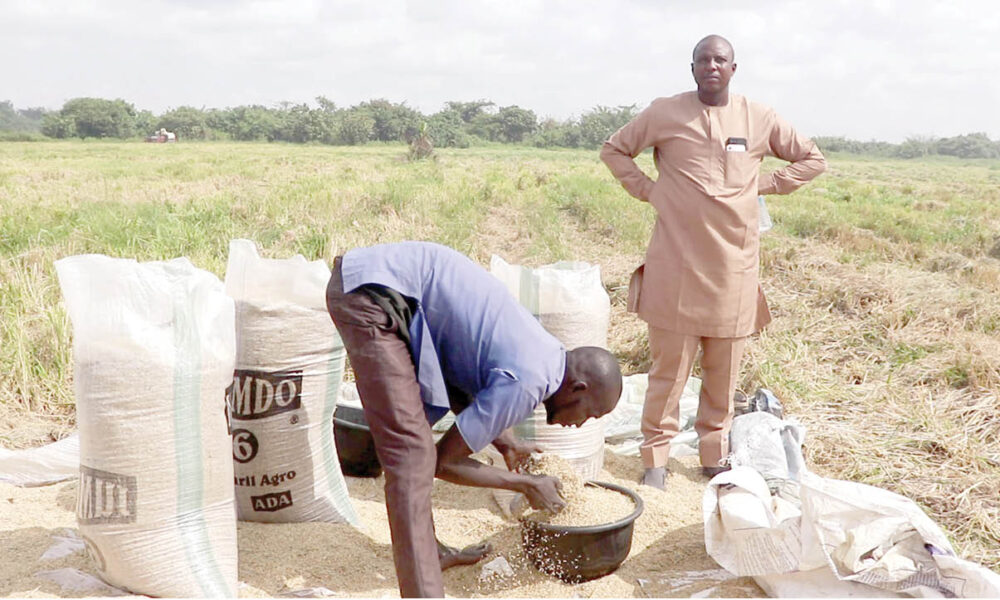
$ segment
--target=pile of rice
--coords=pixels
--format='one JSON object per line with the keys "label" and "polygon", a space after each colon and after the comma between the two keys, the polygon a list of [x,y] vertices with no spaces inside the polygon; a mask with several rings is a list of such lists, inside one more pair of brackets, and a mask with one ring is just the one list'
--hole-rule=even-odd
{"label": "pile of rice", "polygon": [[525,514],[525,518],[560,526],[591,526],[616,522],[630,515],[635,509],[635,505],[631,498],[617,491],[585,484],[566,460],[554,454],[545,454],[537,456],[533,456],[525,466],[527,472],[538,475],[547,475],[560,479],[562,486],[560,492],[567,504],[561,511],[538,510]]}
{"label": "pile of rice", "polygon": [[[631,553],[618,570],[607,576],[580,584],[566,584],[535,569],[521,551],[519,522],[505,519],[488,488],[466,488],[437,480],[434,487],[434,511],[437,535],[442,542],[459,548],[487,540],[493,549],[481,564],[453,568],[443,573],[446,595],[464,597],[568,598],[573,597],[764,597],[751,578],[736,578],[720,568],[704,551],[701,499],[708,480],[700,474],[697,456],[671,462],[667,492],[636,484],[643,471],[639,459],[607,453],[600,480],[634,489],[644,501],[644,512],[635,522]],[[335,597],[398,597],[383,491],[384,479],[346,478],[351,498],[363,525],[357,529],[345,524],[319,523],[282,524],[238,523],[240,597],[273,597],[311,590],[314,595],[328,593]],[[96,574],[96,568],[82,550],[45,560],[42,556],[66,530],[75,530],[76,481],[42,487],[22,489],[0,482],[0,576],[0,596],[29,597],[65,597],[108,596],[107,589],[66,589],[39,574],[62,569],[74,569],[83,574]],[[508,574],[481,580],[483,565],[501,557],[511,566]]]}

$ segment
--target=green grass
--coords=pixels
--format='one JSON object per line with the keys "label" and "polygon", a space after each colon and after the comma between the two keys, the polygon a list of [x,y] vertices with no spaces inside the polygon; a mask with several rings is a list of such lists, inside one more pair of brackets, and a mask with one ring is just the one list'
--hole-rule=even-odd
{"label": "green grass", "polygon": [[[569,258],[597,263],[613,301],[610,345],[628,374],[649,368],[645,325],[623,310],[629,274],[643,259],[655,216],[652,207],[628,197],[592,151],[532,149],[502,146],[438,151],[434,160],[407,162],[405,146],[338,147],[219,143],[161,145],[108,142],[0,143],[0,445],[19,448],[62,435],[74,425],[71,336],[52,262],[73,254],[98,253],[146,261],[183,257],[223,278],[230,239],[253,238],[266,256],[330,260],[351,247],[407,239],[433,240],[456,248],[485,265],[493,252],[512,262],[536,265]],[[791,196],[767,198],[775,227],[762,241],[762,283],[776,320],[750,343],[740,377],[743,391],[768,386],[810,431],[808,464],[821,474],[881,485],[915,499],[947,530],[961,553],[997,569],[1000,559],[1000,338],[1000,161],[884,160],[834,155],[828,173]],[[653,176],[650,154],[640,155],[639,164]]]}

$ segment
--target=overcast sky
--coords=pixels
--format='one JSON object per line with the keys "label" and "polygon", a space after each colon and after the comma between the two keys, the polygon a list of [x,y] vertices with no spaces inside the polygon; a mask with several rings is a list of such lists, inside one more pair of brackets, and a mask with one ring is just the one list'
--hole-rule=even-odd
{"label": "overcast sky", "polygon": [[0,0],[0,100],[10,99],[17,108],[40,106],[57,109],[70,97],[120,98],[158,114],[176,106],[221,107],[258,103],[310,102],[322,94],[343,107],[376,97],[406,104],[428,114],[440,110],[446,101],[488,99],[502,106],[516,104],[544,117],[571,118],[597,105],[647,105],[654,98],[693,89],[690,68],[692,46],[704,35],[718,32],[734,44],[738,68],[730,90],[772,106],[804,134],[901,141],[910,136],[947,136],[980,131],[1000,140],[1000,3],[995,0],[780,0],[689,2],[658,0],[413,0]]}

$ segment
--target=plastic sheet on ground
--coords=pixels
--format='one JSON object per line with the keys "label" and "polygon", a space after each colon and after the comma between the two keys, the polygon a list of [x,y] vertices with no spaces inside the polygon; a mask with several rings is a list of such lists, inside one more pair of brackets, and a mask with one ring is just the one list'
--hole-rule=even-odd
{"label": "plastic sheet on ground", "polygon": [[55,543],[44,552],[39,559],[43,560],[53,560],[79,552],[85,551],[85,542],[74,529],[63,529],[61,533],[53,536]]}
{"label": "plastic sheet on ground", "polygon": [[341,595],[325,587],[313,587],[309,588],[297,589],[280,592],[278,595],[279,597],[294,598],[318,598],[337,597]]}
{"label": "plastic sheet on ground", "polygon": [[[639,456],[639,447],[642,442],[641,423],[642,409],[648,384],[648,374],[635,374],[623,378],[622,394],[615,409],[600,419],[604,424],[605,441],[609,449],[617,454],[633,456]],[[689,376],[680,400],[680,433],[671,440],[670,456],[675,457],[694,455],[698,453],[697,435],[694,429],[694,422],[696,417],[701,386],[701,379]]]}
{"label": "plastic sheet on ground", "polygon": [[800,446],[805,432],[799,425],[762,413],[750,413],[734,418],[732,442],[732,469],[711,479],[703,500],[706,552],[724,568],[737,575],[754,576],[758,584],[773,597],[880,597],[903,596],[942,597],[1000,597],[1000,576],[979,565],[957,557],[942,530],[911,500],[891,492],[859,483],[819,477],[805,469]]}
{"label": "plastic sheet on ground", "polygon": [[80,468],[79,461],[79,434],[74,434],[56,442],[39,447],[21,450],[8,450],[0,447],[0,481],[22,487],[46,485],[78,477]]}
{"label": "plastic sheet on ground", "polygon": [[92,575],[73,568],[64,568],[36,573],[36,577],[54,582],[60,586],[63,591],[68,593],[91,592],[105,596],[120,596],[129,595],[128,593],[105,583],[100,579]]}

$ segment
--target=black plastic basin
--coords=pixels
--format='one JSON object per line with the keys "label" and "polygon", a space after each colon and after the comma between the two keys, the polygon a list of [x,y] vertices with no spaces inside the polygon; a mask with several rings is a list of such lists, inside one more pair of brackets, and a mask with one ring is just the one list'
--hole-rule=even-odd
{"label": "black plastic basin", "polygon": [[333,421],[334,434],[336,449],[343,474],[356,477],[378,477],[383,471],[376,453],[374,441],[364,416],[363,409],[347,406],[338,405],[335,410]]}
{"label": "black plastic basin", "polygon": [[643,511],[643,500],[633,491],[618,485],[602,482],[588,482],[588,485],[596,485],[627,495],[635,504],[635,509],[630,515],[616,522],[591,526],[563,526],[539,522],[525,518],[520,519],[522,548],[537,569],[569,583],[578,583],[604,576],[615,571],[627,557],[631,547],[634,521]]}

